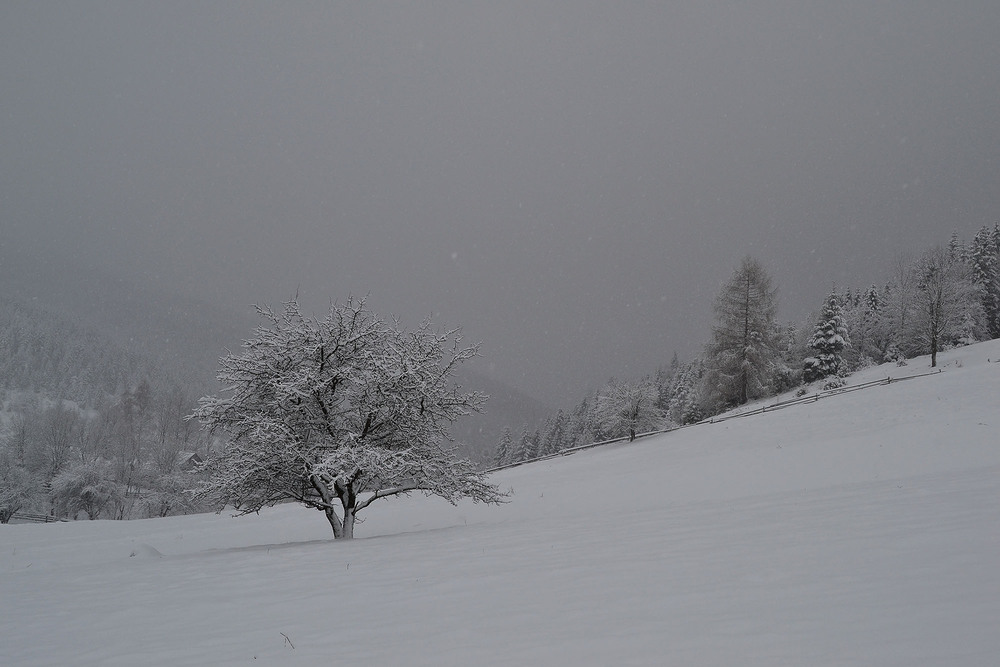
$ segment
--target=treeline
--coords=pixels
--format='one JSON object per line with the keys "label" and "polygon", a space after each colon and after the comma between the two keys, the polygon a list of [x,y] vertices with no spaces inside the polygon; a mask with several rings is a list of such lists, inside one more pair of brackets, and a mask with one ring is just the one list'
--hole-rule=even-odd
{"label": "treeline", "polygon": [[7,522],[16,511],[43,513],[65,518],[141,518],[179,513],[194,510],[183,490],[193,485],[187,469],[205,453],[207,442],[195,423],[184,419],[193,409],[197,395],[142,356],[113,344],[101,336],[22,303],[4,300],[0,312],[0,399],[0,522]]}
{"label": "treeline", "polygon": [[843,384],[843,377],[859,369],[888,362],[904,365],[907,359],[928,354],[934,367],[939,351],[1000,336],[1000,226],[984,227],[965,243],[954,234],[946,247],[934,247],[915,258],[899,257],[893,262],[883,284],[837,291],[826,297],[818,315],[803,325],[777,323],[777,293],[770,275],[755,259],[747,257],[715,298],[716,323],[701,355],[682,365],[675,354],[671,363],[636,381],[611,380],[568,411],[553,414],[535,429],[525,425],[516,437],[506,428],[498,439],[493,464],[504,465],[548,455],[576,446],[696,422],[745,403],[816,382],[825,389]]}

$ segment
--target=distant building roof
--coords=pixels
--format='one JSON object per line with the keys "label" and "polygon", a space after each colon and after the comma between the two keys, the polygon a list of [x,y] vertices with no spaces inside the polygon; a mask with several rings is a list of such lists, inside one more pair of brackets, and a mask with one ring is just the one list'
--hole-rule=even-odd
{"label": "distant building roof", "polygon": [[182,471],[187,471],[193,469],[198,464],[202,463],[203,459],[197,452],[185,451],[181,451],[176,454],[175,463]]}

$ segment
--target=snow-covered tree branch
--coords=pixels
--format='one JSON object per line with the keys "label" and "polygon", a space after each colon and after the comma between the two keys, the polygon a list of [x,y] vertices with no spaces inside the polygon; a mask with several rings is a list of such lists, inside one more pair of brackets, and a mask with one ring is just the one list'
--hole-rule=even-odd
{"label": "snow-covered tree branch", "polygon": [[224,397],[204,397],[194,414],[206,428],[228,435],[227,449],[206,463],[209,479],[197,493],[223,503],[232,503],[244,514],[289,498],[324,512],[337,538],[352,538],[356,514],[379,498],[419,491],[455,502],[464,497],[487,503],[501,503],[505,495],[468,461],[455,459],[448,428],[452,422],[481,408],[487,397],[479,392],[464,392],[450,381],[457,366],[478,354],[478,345],[463,346],[460,330],[436,331],[427,320],[414,331],[403,331],[396,320],[384,321],[369,310],[364,300],[351,300],[333,307],[324,319],[303,317],[295,300],[287,303],[280,314],[258,307],[264,321],[239,355],[231,353],[220,359],[219,380],[228,388]]}

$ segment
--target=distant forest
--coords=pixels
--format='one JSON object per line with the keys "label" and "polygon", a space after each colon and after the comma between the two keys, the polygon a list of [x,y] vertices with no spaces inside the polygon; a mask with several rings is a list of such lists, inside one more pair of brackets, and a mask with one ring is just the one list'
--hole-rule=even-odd
{"label": "distant forest", "polygon": [[171,373],[140,352],[111,343],[105,336],[19,301],[0,299],[0,521],[7,522],[16,511],[51,514],[58,517],[123,518],[161,516],[193,509],[182,490],[193,483],[184,470],[207,451],[209,442],[195,424],[184,419],[193,409],[201,390],[209,388],[204,381],[175,379]]}
{"label": "distant forest", "polygon": [[493,464],[502,466],[553,454],[573,447],[613,438],[635,437],[636,433],[694,423],[739,405],[801,387],[832,388],[843,384],[843,377],[859,369],[887,362],[904,365],[913,357],[930,354],[932,367],[939,351],[1000,336],[1000,225],[982,229],[966,243],[953,234],[948,245],[931,248],[916,258],[896,257],[882,285],[848,287],[829,294],[808,322],[780,324],[776,319],[777,291],[763,265],[748,256],[717,295],[714,306],[716,322],[701,355],[682,364],[675,354],[670,363],[635,381],[613,378],[569,410],[560,410],[534,425],[524,424],[515,435],[509,427],[503,429],[495,449]]}

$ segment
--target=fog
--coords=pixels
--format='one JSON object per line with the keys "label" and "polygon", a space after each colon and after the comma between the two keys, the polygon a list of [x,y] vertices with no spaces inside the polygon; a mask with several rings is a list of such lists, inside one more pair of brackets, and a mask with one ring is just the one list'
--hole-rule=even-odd
{"label": "fog", "polygon": [[698,352],[710,333],[712,298],[745,254],[759,258],[776,278],[783,319],[802,321],[832,288],[882,283],[893,256],[971,234],[1000,218],[1000,3],[899,1],[714,3],[482,2],[355,3],[145,2],[0,3],[0,258],[10,284],[30,274],[29,296],[54,303],[67,293],[83,311],[102,294],[81,290],[81,276],[99,274],[157,299],[135,301],[132,320],[174,299],[203,301],[220,318],[298,295],[307,308],[323,313],[330,302],[365,293],[378,313],[396,313],[410,326],[427,316],[485,342],[479,370],[555,405],[568,405],[611,376],[634,377]]}

